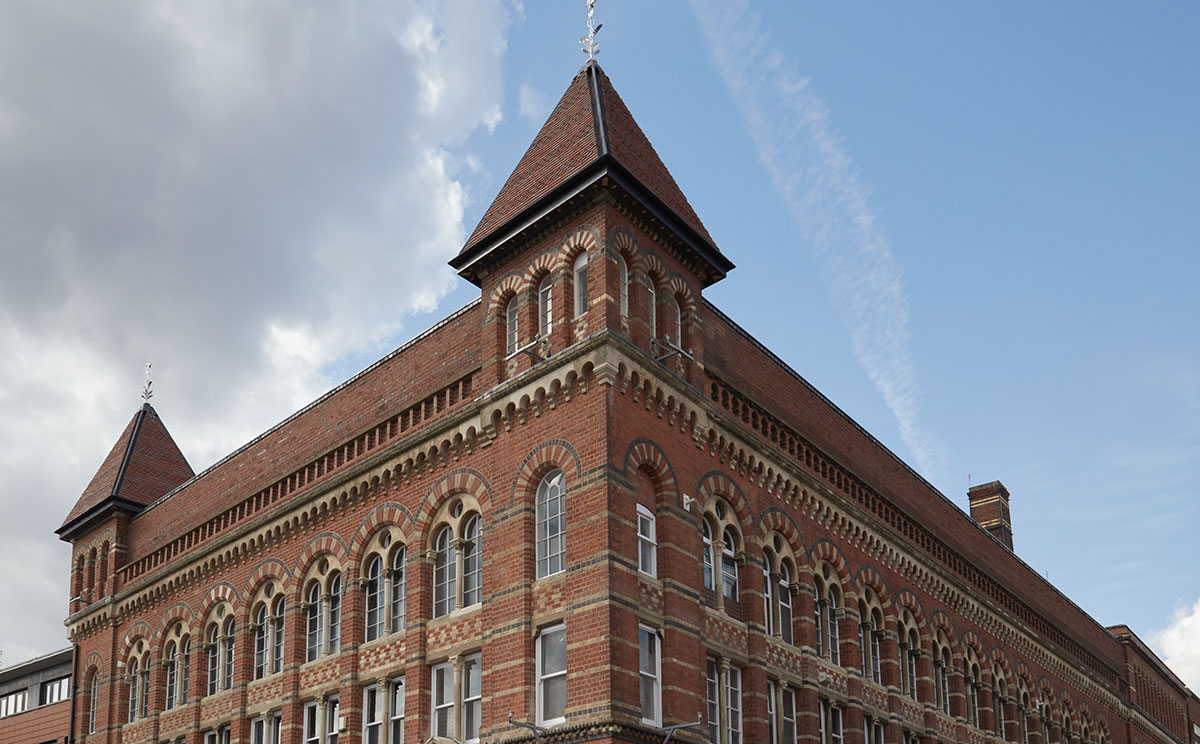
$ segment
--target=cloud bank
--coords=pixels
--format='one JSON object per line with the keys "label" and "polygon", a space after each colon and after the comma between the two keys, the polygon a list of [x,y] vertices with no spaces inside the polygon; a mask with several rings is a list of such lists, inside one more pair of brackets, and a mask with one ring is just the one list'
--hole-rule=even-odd
{"label": "cloud bank", "polygon": [[1163,660],[1184,682],[1191,690],[1200,690],[1200,598],[1194,605],[1177,609],[1169,625],[1152,637],[1152,642],[1163,655]]}
{"label": "cloud bank", "polygon": [[512,6],[498,0],[390,1],[306,6],[280,1],[179,3],[147,0],[84,8],[67,2],[41,0],[0,4],[0,374],[0,507],[14,518],[0,522],[0,587],[25,601],[5,606],[0,633],[5,665],[66,645],[64,627],[69,550],[52,535],[135,410],[145,362],[154,361],[157,409],[197,471],[331,387],[329,370],[349,358],[378,354],[413,332],[404,320],[434,307],[455,280],[445,263],[465,240],[463,217],[472,158],[465,145],[473,131],[489,132],[501,120],[502,65]]}
{"label": "cloud bank", "polygon": [[853,351],[897,422],[901,438],[921,472],[932,478],[937,467],[940,444],[918,424],[919,395],[915,367],[908,348],[908,303],[904,292],[903,271],[869,201],[869,188],[862,183],[822,99],[809,89],[809,82],[771,41],[771,35],[746,0],[692,0],[691,5],[705,36],[709,54],[738,107],[775,190],[817,256],[834,303],[850,334]]}

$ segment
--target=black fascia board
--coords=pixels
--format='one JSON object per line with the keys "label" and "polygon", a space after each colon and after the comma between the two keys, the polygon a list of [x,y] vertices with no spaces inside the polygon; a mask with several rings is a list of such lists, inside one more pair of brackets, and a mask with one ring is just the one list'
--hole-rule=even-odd
{"label": "black fascia board", "polygon": [[117,497],[108,497],[79,516],[54,531],[63,540],[67,540],[70,534],[110,508],[116,508],[124,510],[136,515],[147,507],[137,502]]}
{"label": "black fascia board", "polygon": [[605,176],[612,178],[614,182],[645,206],[652,215],[679,236],[685,244],[723,277],[736,266],[693,228],[675,215],[674,211],[609,154],[596,160],[546,195],[491,232],[488,237],[449,261],[449,265],[461,274],[492,252],[493,249],[506,242]]}

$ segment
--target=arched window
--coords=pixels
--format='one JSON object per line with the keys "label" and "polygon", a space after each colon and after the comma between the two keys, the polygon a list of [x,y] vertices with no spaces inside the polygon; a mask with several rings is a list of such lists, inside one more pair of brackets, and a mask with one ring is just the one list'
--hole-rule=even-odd
{"label": "arched window", "polygon": [[738,592],[738,575],[736,558],[737,552],[737,536],[732,527],[726,527],[723,535],[722,558],[722,591],[725,598],[737,600]]}
{"label": "arched window", "polygon": [[785,643],[794,644],[791,586],[792,582],[790,567],[786,563],[781,563],[780,566],[777,596],[779,605],[779,615],[780,637]]}
{"label": "arched window", "polygon": [[223,676],[222,689],[228,690],[232,688],[233,684],[233,678],[235,650],[234,621],[232,617],[226,620],[222,642],[222,664]]}
{"label": "arched window", "polygon": [[682,324],[680,308],[677,301],[674,297],[668,296],[666,300],[666,304],[669,315],[668,319],[671,324],[670,329],[670,336],[669,340],[677,346],[682,346]]}
{"label": "arched window", "polygon": [[651,339],[657,339],[657,301],[656,290],[653,278],[650,277],[647,285],[648,301],[648,323],[649,335]]}
{"label": "arched window", "polygon": [[628,302],[628,266],[623,256],[618,253],[614,253],[618,271],[619,297],[619,307],[621,316],[627,318],[629,313]]}
{"label": "arched window", "polygon": [[368,563],[366,574],[365,601],[365,641],[372,641],[377,639],[382,635],[384,610],[383,601],[382,558],[376,554]]}
{"label": "arched window", "polygon": [[775,583],[772,578],[770,568],[772,561],[768,552],[765,558],[762,571],[763,575],[763,588],[765,631],[767,635],[774,635],[775,631]]}
{"label": "arched window", "polygon": [[189,698],[190,658],[191,658],[190,641],[190,637],[185,636],[179,644],[180,666],[179,680],[178,684],[179,690],[178,700],[179,704],[186,704]]}
{"label": "arched window", "polygon": [[450,526],[443,526],[435,541],[434,582],[434,607],[433,616],[437,617],[450,613],[455,609],[456,595],[456,567],[457,559],[452,532]]}
{"label": "arched window", "polygon": [[178,655],[177,647],[173,641],[168,644],[166,655],[165,672],[166,670],[166,688],[165,709],[169,710],[174,707],[176,694],[178,668],[177,667]]}
{"label": "arched window", "polygon": [[306,661],[313,661],[320,657],[322,642],[322,618],[323,612],[321,590],[320,584],[315,581],[309,586],[307,596]]}
{"label": "arched window", "polygon": [[902,641],[901,649],[903,670],[902,669],[904,692],[914,700],[918,700],[918,689],[917,685],[918,675],[918,665],[920,654],[920,642],[916,629],[908,627]]}
{"label": "arched window", "polygon": [[944,714],[950,715],[949,671],[951,664],[950,652],[944,644],[935,660],[935,681],[937,689],[938,706]]}
{"label": "arched window", "polygon": [[336,655],[340,650],[342,583],[340,573],[334,573],[329,583],[329,626],[328,630],[329,652]]}
{"label": "arched window", "polygon": [[969,656],[964,663],[964,671],[966,686],[965,692],[966,696],[967,716],[969,724],[976,727],[980,726],[979,713],[979,701],[978,697],[980,680],[978,664],[973,662]]}
{"label": "arched window", "polygon": [[391,586],[391,632],[397,632],[406,628],[406,546],[400,546],[393,554],[392,563]]}
{"label": "arched window", "polygon": [[560,470],[553,470],[544,477],[537,488],[536,507],[536,522],[537,578],[543,578],[563,571],[565,567],[565,507],[563,475]]}
{"label": "arched window", "polygon": [[587,251],[582,251],[575,260],[573,270],[575,306],[575,317],[579,317],[587,312],[589,302],[587,269],[588,261]]}
{"label": "arched window", "polygon": [[89,686],[89,697],[88,708],[87,731],[90,734],[95,733],[97,728],[97,716],[99,692],[99,676],[98,672],[93,672],[90,679]]}
{"label": "arched window", "polygon": [[139,661],[136,657],[131,659],[128,665],[128,672],[130,677],[129,690],[128,717],[129,723],[137,720],[140,696],[139,689],[141,677],[139,667]]}
{"label": "arched window", "polygon": [[998,667],[993,667],[994,708],[994,731],[1002,741],[1008,741],[1006,721],[1008,701],[1007,692],[1007,685],[1002,672]]}
{"label": "arched window", "polygon": [[829,566],[825,564],[815,577],[816,597],[814,612],[817,654],[840,666],[840,633],[838,623],[839,610],[841,602],[840,589],[833,579],[835,574]]}
{"label": "arched window", "polygon": [[538,319],[538,337],[545,337],[551,332],[553,323],[553,299],[552,294],[553,284],[552,277],[547,275],[540,282],[537,295]]}
{"label": "arched window", "polygon": [[272,673],[280,673],[283,668],[284,634],[285,600],[280,595],[274,602],[272,613],[272,661]]}
{"label": "arched window", "polygon": [[707,519],[702,519],[703,537],[703,557],[704,587],[715,591],[715,586],[714,567],[715,563],[714,554],[714,545],[712,529]]}
{"label": "arched window", "polygon": [[268,624],[267,608],[265,604],[260,604],[255,614],[254,643],[254,679],[260,679],[265,677],[267,669],[267,657],[269,650],[270,630]]}
{"label": "arched window", "polygon": [[462,606],[467,607],[477,604],[481,601],[481,548],[479,531],[480,525],[480,517],[476,515],[469,518],[463,530],[462,539],[462,562],[463,566],[462,589],[463,595]]}
{"label": "arched window", "polygon": [[514,295],[507,304],[505,313],[506,321],[507,355],[512,355],[519,349],[518,302]]}
{"label": "arched window", "polygon": [[209,627],[207,651],[207,695],[217,694],[219,681],[220,640],[219,627],[215,623]]}

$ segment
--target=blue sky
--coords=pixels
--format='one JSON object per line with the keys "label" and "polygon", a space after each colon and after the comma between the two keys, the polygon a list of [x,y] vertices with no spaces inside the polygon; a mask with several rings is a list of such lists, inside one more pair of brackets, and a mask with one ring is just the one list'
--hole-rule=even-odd
{"label": "blue sky", "polygon": [[[736,270],[706,295],[962,507],[968,483],[1001,479],[1011,491],[1016,552],[1103,624],[1127,623],[1200,686],[1200,575],[1194,560],[1200,497],[1200,348],[1197,317],[1200,91],[1200,5],[1078,2],[1001,4],[770,3],[598,0],[602,65]],[[201,469],[476,295],[444,263],[461,245],[580,65],[585,2],[384,1],[297,13],[285,2],[214,2],[197,7],[134,2],[94,18],[57,2],[0,7],[0,68],[27,72],[0,78],[0,247],[8,268],[0,285],[0,440],[3,506],[29,508],[41,530],[0,526],[1,581],[31,598],[26,607],[0,609],[0,646],[7,664],[61,645],[68,552],[51,535],[137,406],[145,360],[156,363],[155,405],[194,466]]]}

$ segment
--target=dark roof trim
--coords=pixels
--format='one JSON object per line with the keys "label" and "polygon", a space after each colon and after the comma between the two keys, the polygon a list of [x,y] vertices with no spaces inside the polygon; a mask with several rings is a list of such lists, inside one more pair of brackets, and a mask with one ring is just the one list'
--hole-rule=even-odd
{"label": "dark roof trim", "polygon": [[724,277],[735,265],[684,221],[675,215],[674,211],[610,154],[606,154],[567,180],[543,197],[496,229],[470,249],[449,260],[450,266],[463,274],[495,249],[523,231],[605,176],[609,177],[644,205],[652,215],[680,237],[686,245],[714,269],[719,278]]}
{"label": "dark roof trim", "polygon": [[142,407],[138,412],[134,427],[128,442],[109,498],[116,498],[119,492],[125,476],[133,451],[136,442],[143,422],[145,418],[147,411],[150,407],[148,403],[144,403]]}
{"label": "dark roof trim", "polygon": [[55,532],[62,540],[68,540],[71,534],[110,508],[122,509],[136,515],[148,507],[143,504],[114,496],[110,496],[86,511],[74,519],[58,528]]}
{"label": "dark roof trim", "polygon": [[599,88],[598,67],[594,61],[589,61],[586,68],[588,77],[588,85],[593,117],[598,156],[602,158],[610,154],[606,119],[603,104],[603,99]]}

